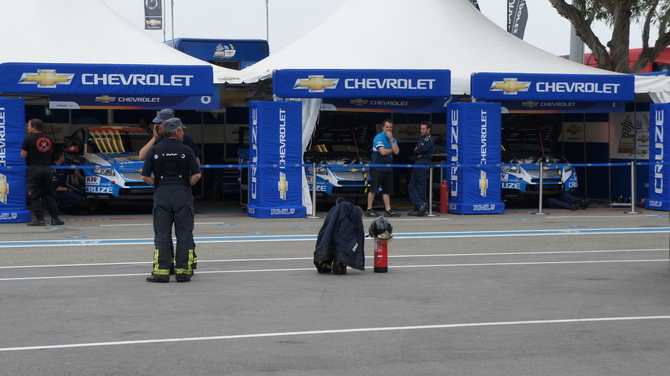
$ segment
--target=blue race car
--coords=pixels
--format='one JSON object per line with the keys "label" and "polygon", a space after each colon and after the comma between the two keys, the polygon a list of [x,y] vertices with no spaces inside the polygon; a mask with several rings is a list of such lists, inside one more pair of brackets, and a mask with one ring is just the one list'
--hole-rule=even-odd
{"label": "blue race car", "polygon": [[146,184],[141,178],[140,173],[144,162],[139,159],[139,150],[151,139],[151,135],[141,128],[137,127],[115,126],[91,126],[81,128],[75,131],[65,142],[65,164],[76,164],[84,167],[82,171],[85,181],[84,191],[93,209],[100,202],[109,202],[109,200],[151,200],[153,196],[153,187]]}

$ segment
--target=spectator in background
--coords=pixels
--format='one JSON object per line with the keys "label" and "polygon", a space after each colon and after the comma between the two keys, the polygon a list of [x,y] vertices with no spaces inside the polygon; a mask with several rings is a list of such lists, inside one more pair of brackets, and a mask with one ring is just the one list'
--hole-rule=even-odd
{"label": "spectator in background", "polygon": [[[52,179],[56,194],[56,201],[60,210],[64,213],[71,214],[81,214],[81,210],[79,204],[83,199],[80,182],[83,182],[83,177],[80,170],[53,169],[53,175]],[[54,165],[62,167],[65,157],[62,149],[55,149],[52,156]]]}
{"label": "spectator in background", "polygon": [[145,117],[141,117],[143,118],[140,118],[138,126],[143,129],[147,131],[147,133],[152,133],[152,131],[149,126],[150,124],[149,119]]}

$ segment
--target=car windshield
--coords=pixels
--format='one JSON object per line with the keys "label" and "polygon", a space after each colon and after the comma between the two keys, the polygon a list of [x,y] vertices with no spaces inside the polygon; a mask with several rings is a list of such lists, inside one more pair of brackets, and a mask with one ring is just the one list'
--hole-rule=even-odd
{"label": "car windshield", "polygon": [[89,132],[88,145],[88,153],[114,153],[137,152],[150,141],[151,135],[145,132],[139,132],[110,129],[108,130],[103,129]]}

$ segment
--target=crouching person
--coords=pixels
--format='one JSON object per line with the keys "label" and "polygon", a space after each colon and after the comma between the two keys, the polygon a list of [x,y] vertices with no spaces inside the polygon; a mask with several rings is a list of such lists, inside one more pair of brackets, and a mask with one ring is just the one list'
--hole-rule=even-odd
{"label": "crouching person", "polygon": [[191,191],[191,186],[198,182],[201,176],[201,171],[194,153],[189,147],[182,144],[185,128],[178,118],[167,119],[163,124],[164,130],[164,141],[151,148],[147,154],[141,174],[142,178],[146,183],[155,187],[153,211],[153,221],[155,236],[155,246],[152,275],[145,280],[149,282],[169,282],[171,262],[172,228],[174,224],[177,241],[175,259],[175,278],[177,282],[189,282],[193,273],[192,265],[194,260],[194,243],[193,239],[194,219],[193,197]]}

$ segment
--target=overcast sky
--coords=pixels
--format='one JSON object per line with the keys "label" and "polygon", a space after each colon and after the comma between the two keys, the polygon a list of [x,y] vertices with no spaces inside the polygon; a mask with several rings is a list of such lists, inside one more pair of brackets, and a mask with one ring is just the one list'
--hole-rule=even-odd
{"label": "overcast sky", "polygon": [[[174,0],[174,37],[237,39],[266,39],[268,35],[266,17],[266,0]],[[267,0],[269,12],[269,39],[271,52],[275,52],[296,40],[319,24],[348,0]],[[570,23],[558,15],[548,0],[527,0],[529,15],[524,40],[555,55],[569,55],[569,45]],[[143,0],[103,0],[124,17],[139,28],[144,29]],[[506,0],[478,0],[482,13],[506,30]],[[165,39],[172,39],[172,17],[170,17],[170,0],[163,0],[167,13]],[[631,48],[641,47],[639,27],[633,26],[631,32]],[[608,41],[611,35],[607,27],[601,25],[595,30],[604,45]],[[150,35],[161,41],[165,40],[163,31],[145,31]],[[429,24],[425,31],[430,32]],[[467,35],[467,30],[462,31]]]}

